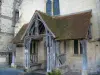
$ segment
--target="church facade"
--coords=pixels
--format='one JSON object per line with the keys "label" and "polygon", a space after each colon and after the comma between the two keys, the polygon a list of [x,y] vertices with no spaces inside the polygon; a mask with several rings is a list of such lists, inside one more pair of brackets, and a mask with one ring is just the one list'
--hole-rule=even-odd
{"label": "church facade", "polygon": [[[100,18],[100,1],[98,0],[73,0],[75,1],[67,0],[35,0],[37,1],[31,0],[23,0],[21,3],[19,2],[16,0],[16,6],[17,16],[14,18],[18,19],[17,22],[13,21],[12,19],[15,14],[11,12],[15,11],[15,4],[13,4],[14,0],[11,2],[10,3],[4,0],[1,0],[2,2],[0,9],[1,9],[0,13],[1,17],[0,16],[1,31],[3,31],[1,36],[5,36],[5,38],[1,38],[1,42],[5,40],[5,41],[4,45],[0,45],[1,46],[0,48],[4,48],[7,43],[12,43],[14,48],[11,50],[14,50],[10,52],[10,51],[6,53],[2,52],[1,53],[5,54],[9,56],[11,56],[9,54],[11,53],[12,58],[10,63],[12,63],[12,65],[22,66],[26,68],[30,68],[32,64],[34,67],[34,64],[29,63],[32,62],[34,57],[34,62],[37,61],[38,63],[38,65],[43,62],[42,67],[46,67],[46,71],[48,71],[52,70],[53,67],[50,67],[50,63],[52,63],[62,61],[59,63],[64,63],[65,67],[66,65],[67,67],[66,71],[68,71],[68,67],[71,71],[83,72],[84,70],[90,72],[98,72],[100,67],[99,68],[100,62],[100,54],[99,56],[100,50],[100,25],[99,27],[100,21],[99,22]],[[40,37],[44,40],[47,38],[45,36],[43,39],[43,37],[46,33],[45,34],[43,33],[47,30],[48,35],[52,35],[53,39],[60,38],[58,45],[60,46],[55,46],[53,47],[58,47],[58,49],[55,49],[49,48],[47,44],[43,44],[48,42],[43,41],[39,42],[39,46],[34,47],[37,43],[31,42],[38,39],[42,39]],[[24,37],[27,36],[34,39],[31,41],[29,41],[28,44],[30,42],[30,46],[27,45],[27,39]],[[33,14],[37,14],[35,13],[39,13],[37,16],[38,21],[34,21],[34,19],[36,19]],[[5,56],[4,54],[4,58],[2,55],[0,59],[4,60],[5,63],[6,59]],[[48,24],[48,21],[44,19],[44,16],[48,16],[45,18],[50,18],[49,21],[50,21]],[[56,53],[60,54],[59,55],[59,60],[56,60]],[[40,33],[44,35],[37,36],[39,30],[42,32]],[[43,28],[38,30],[37,24],[38,26],[39,23],[41,25],[40,28]],[[68,27],[64,26],[66,27],[64,29],[63,24],[68,25]],[[57,28],[57,27],[60,28],[60,24],[62,29],[62,33],[61,31],[60,33],[61,29],[58,29]],[[43,16],[42,14],[37,11],[36,10],[42,11]],[[41,21],[42,18],[42,23],[40,22],[36,24],[34,23],[40,21]],[[52,52],[51,53],[47,53],[48,49]],[[29,30],[31,31],[31,27],[34,31],[32,32],[29,32]],[[54,26],[53,28],[48,26],[50,25],[49,24]],[[9,9],[13,7],[14,7],[14,9],[11,10]],[[49,38],[49,43],[53,43],[50,40]],[[82,29],[80,25],[82,25],[84,26]],[[12,35],[8,35],[9,33],[14,34]],[[37,66],[36,65],[33,69],[37,68]],[[56,29],[52,30],[55,26],[56,28]],[[57,67],[60,65],[56,63]],[[52,24],[53,21],[56,24]],[[6,50],[0,49],[3,50],[4,51],[9,49],[4,49]],[[33,48],[30,50],[29,47]],[[34,29],[34,27],[36,27],[35,31]],[[30,33],[33,34],[29,36]],[[50,54],[54,56],[49,56]],[[57,50],[58,50],[58,52],[54,51]],[[8,3],[10,4],[6,4],[6,2]],[[5,11],[9,11],[9,13],[7,12]],[[59,26],[55,25],[58,24]],[[47,62],[50,61],[51,59],[51,62]],[[61,22],[61,23],[58,22],[62,21]],[[36,36],[33,35],[37,34],[36,35]],[[70,36],[70,38],[67,37]],[[19,3],[18,5],[17,2]],[[8,5],[10,6],[5,6]],[[43,14],[46,13],[45,15]],[[71,27],[69,26],[72,25]],[[16,44],[16,49],[15,47]],[[46,47],[44,46],[47,45]],[[14,28],[13,26],[14,24]],[[7,35],[6,33],[7,31]],[[76,37],[77,35],[77,39]],[[33,49],[33,53],[32,51]]]}

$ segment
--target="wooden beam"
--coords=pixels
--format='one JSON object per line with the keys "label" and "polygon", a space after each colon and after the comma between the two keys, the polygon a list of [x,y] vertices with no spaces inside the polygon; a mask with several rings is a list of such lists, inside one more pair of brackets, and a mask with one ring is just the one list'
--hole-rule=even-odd
{"label": "wooden beam", "polygon": [[14,67],[15,67],[15,52],[12,52],[12,61],[11,66]]}
{"label": "wooden beam", "polygon": [[38,16],[36,14],[35,25],[35,34],[38,35],[39,35],[39,30],[38,26],[39,28]]}
{"label": "wooden beam", "polygon": [[[34,17],[32,24],[31,22],[31,26],[30,23],[26,30],[24,34],[21,39],[24,38],[24,37],[27,33],[29,35],[30,30],[32,26],[35,22],[35,18]],[[35,26],[32,28],[35,29]]]}
{"label": "wooden beam", "polygon": [[52,55],[53,63],[52,61],[53,67],[51,68],[55,69],[56,67],[56,62],[55,64],[56,60],[56,56],[55,58],[56,51],[55,46],[55,42],[52,36],[52,52],[51,57]]}
{"label": "wooden beam", "polygon": [[[31,39],[29,37],[29,40],[24,40],[26,41],[25,44],[25,55],[24,53],[25,57],[25,68],[28,69],[30,68],[30,45]],[[27,39],[26,37],[25,39]]]}
{"label": "wooden beam", "polygon": [[49,35],[48,30],[46,30],[46,40],[45,38],[46,43],[47,53],[47,72],[51,72],[50,59],[50,49],[49,44],[49,40],[48,33]]}
{"label": "wooden beam", "polygon": [[25,36],[26,38],[30,38],[34,40],[38,40],[42,39],[44,35],[28,35],[30,36]]}
{"label": "wooden beam", "polygon": [[37,13],[41,20],[45,28],[45,30],[47,30],[51,33],[54,38],[55,38],[55,35],[53,33],[48,27],[42,18],[39,13]]}
{"label": "wooden beam", "polygon": [[56,41],[56,67],[58,68],[60,66],[58,57],[60,54],[60,42],[58,41]]}

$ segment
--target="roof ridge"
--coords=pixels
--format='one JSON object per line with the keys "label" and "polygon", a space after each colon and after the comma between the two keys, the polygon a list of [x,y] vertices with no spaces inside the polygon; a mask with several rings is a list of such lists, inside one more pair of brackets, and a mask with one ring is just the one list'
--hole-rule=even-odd
{"label": "roof ridge", "polygon": [[71,13],[64,15],[52,16],[49,15],[44,12],[43,12],[39,10],[34,11],[37,12],[41,14],[43,14],[54,19],[59,18],[65,17],[69,16],[76,15],[84,13],[92,12],[92,9],[88,10],[78,12],[72,13]]}
{"label": "roof ridge", "polygon": [[41,13],[47,16],[51,17],[53,16],[51,16],[46,13],[39,10],[34,11],[40,13]]}
{"label": "roof ridge", "polygon": [[92,9],[88,10],[77,12],[66,14],[66,15],[54,16],[53,17],[53,18],[57,19],[55,18],[60,18],[70,16],[76,15],[84,13],[92,12]]}

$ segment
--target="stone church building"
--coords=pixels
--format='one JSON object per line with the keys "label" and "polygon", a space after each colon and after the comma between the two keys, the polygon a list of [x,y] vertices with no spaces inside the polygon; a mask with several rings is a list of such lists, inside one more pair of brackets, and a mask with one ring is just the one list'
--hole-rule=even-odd
{"label": "stone church building", "polygon": [[14,66],[20,66],[25,68],[35,70],[39,68],[43,69],[47,72],[51,72],[50,71],[55,68],[60,68],[62,72],[62,73],[70,71],[78,72],[82,72],[82,75],[86,75],[86,73],[100,72],[100,54],[99,56],[100,50],[100,20],[100,1],[98,0],[73,0],[75,1],[69,0],[35,0],[37,1],[31,0],[11,0],[11,3],[7,0],[0,0],[0,25],[1,29],[0,33],[1,39],[0,43],[1,45],[0,50],[0,64],[4,63],[7,64]]}

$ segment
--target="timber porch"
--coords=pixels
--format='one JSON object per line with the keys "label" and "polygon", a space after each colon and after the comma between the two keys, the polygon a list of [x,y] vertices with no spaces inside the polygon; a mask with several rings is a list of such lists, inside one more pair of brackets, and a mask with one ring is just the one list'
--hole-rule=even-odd
{"label": "timber porch", "polygon": [[[67,73],[73,73],[70,67],[70,65],[68,61],[68,51],[78,49],[76,46],[75,49],[71,49],[73,46],[73,44],[71,44],[70,49],[69,46],[67,43],[70,41],[74,41],[74,43],[77,43],[75,46],[77,45],[78,46],[78,42],[79,42],[80,46],[80,53],[82,53],[82,73],[85,71],[87,71],[87,45],[88,39],[90,39],[91,38],[90,29],[89,30],[90,26],[91,10],[80,13],[72,14],[72,15],[53,17],[46,14],[42,12],[38,11],[36,11],[31,20],[29,24],[24,25],[18,33],[16,37],[14,38],[13,42],[17,44],[22,43],[24,48],[24,66],[26,69],[30,69],[34,71],[41,69],[41,70],[45,70],[45,72],[50,72],[54,69],[58,69],[59,68],[61,70],[62,74]],[[64,46],[62,46],[62,44],[63,42]],[[75,53],[77,54],[77,50]]]}

